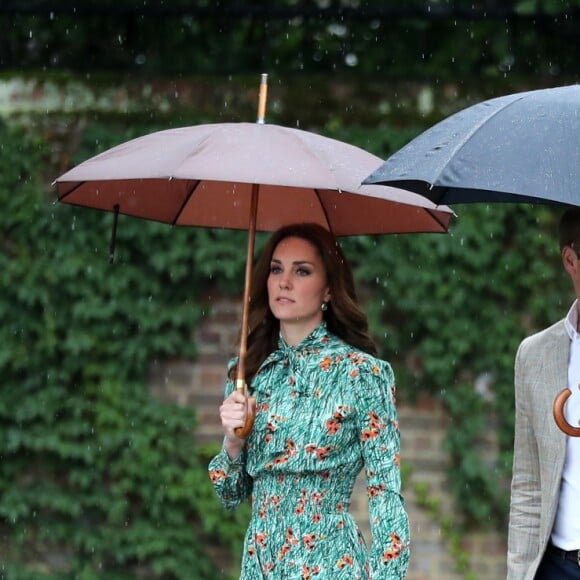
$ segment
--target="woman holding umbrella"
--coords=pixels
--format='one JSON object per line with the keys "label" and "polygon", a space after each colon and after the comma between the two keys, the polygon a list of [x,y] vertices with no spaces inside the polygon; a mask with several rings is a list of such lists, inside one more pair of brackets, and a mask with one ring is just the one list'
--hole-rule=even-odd
{"label": "woman holding umbrella", "polygon": [[[257,262],[250,305],[246,376],[251,398],[247,400],[234,386],[237,359],[230,361],[225,400],[219,410],[225,437],[221,452],[210,461],[209,472],[217,494],[225,508],[232,509],[251,497],[253,514],[246,533],[241,578],[247,580],[260,578],[397,579],[405,577],[409,559],[409,525],[400,491],[399,431],[394,400],[394,379],[390,364],[375,357],[377,349],[367,331],[367,319],[357,302],[352,273],[341,249],[330,232],[316,224],[300,224],[283,227],[272,235]],[[366,474],[373,545],[368,553],[361,533],[348,512],[354,480],[364,465]],[[244,439],[239,436],[249,403],[257,411],[253,431]]]}

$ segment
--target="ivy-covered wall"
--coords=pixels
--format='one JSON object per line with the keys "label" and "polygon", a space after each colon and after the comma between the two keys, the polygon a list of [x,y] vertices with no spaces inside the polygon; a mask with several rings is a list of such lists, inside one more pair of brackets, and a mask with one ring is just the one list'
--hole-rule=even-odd
{"label": "ivy-covered wall", "polygon": [[[190,95],[189,107],[166,112],[154,107],[133,113],[125,101],[117,111],[100,112],[96,106],[50,115],[13,110],[0,127],[1,276],[0,309],[0,423],[0,546],[7,555],[2,564],[6,578],[61,578],[206,577],[215,567],[204,546],[223,544],[237,555],[245,513],[226,516],[213,499],[205,470],[209,450],[196,448],[190,435],[195,421],[195,410],[160,404],[147,393],[146,376],[152,362],[168,357],[195,357],[192,333],[201,313],[200,293],[210,285],[235,294],[242,288],[244,233],[172,227],[128,218],[119,220],[116,263],[107,262],[112,215],[55,204],[50,182],[67,167],[126,139],[168,126],[230,119],[227,94],[237,94],[229,80],[230,92],[212,96],[218,113],[195,116],[195,102],[208,102],[196,83],[179,88]],[[452,459],[450,477],[458,507],[463,511],[467,525],[505,530],[506,484],[510,474],[513,419],[513,359],[518,342],[527,334],[563,316],[573,296],[560,265],[555,232],[559,209],[546,206],[481,205],[455,207],[459,216],[449,235],[361,237],[344,240],[385,358],[392,361],[398,377],[400,400],[411,401],[425,392],[440,399],[452,417],[445,442]],[[365,147],[385,157],[454,104],[458,108],[469,100],[465,95],[449,93],[442,108],[410,111],[422,102],[415,86],[403,97],[391,87],[381,102],[388,103],[382,123],[355,122],[345,108],[321,108],[318,118],[310,109],[308,128]],[[492,467],[478,455],[477,441],[492,415],[496,419],[501,453]],[[273,89],[271,120],[287,121],[288,102]],[[245,80],[247,110],[255,95]],[[397,102],[406,113],[396,116]],[[380,113],[374,101],[368,108]]]}

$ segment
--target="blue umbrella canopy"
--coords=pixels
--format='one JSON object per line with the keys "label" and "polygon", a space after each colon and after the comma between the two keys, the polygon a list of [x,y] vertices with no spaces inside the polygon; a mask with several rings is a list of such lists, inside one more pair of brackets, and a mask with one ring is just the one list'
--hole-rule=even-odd
{"label": "blue umbrella canopy", "polygon": [[[550,203],[580,206],[580,84],[516,93],[484,101],[457,112],[425,131],[389,158],[364,180],[362,184],[379,184],[393,186],[420,194],[437,204],[450,204],[484,202],[505,202]],[[556,397],[553,410],[554,418],[559,428],[569,436],[580,437],[580,429],[569,424],[564,415],[564,405],[572,393],[566,387]]]}
{"label": "blue umbrella canopy", "polygon": [[389,158],[363,181],[364,184],[380,184],[394,186],[420,194],[439,204],[449,204],[483,202],[506,202],[551,203],[580,205],[580,84],[516,93],[484,101],[457,112],[425,131]]}

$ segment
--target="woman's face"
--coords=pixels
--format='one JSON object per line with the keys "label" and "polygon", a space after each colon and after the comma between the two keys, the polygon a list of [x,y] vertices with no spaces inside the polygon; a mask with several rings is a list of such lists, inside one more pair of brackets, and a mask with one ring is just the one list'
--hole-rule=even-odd
{"label": "woman's face", "polygon": [[323,263],[315,246],[302,238],[291,237],[281,240],[274,250],[270,265],[270,272],[267,283],[269,306],[274,316],[279,320],[282,334],[285,338],[290,334],[297,338],[304,338],[321,322],[323,314],[321,308],[322,303],[330,301],[330,293]]}

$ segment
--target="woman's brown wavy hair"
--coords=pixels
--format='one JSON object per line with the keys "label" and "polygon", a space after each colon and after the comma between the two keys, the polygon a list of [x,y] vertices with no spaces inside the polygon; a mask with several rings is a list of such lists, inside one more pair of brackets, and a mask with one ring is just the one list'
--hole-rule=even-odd
{"label": "woman's brown wavy hair", "polygon": [[[249,331],[247,339],[246,370],[246,382],[249,386],[261,363],[277,346],[280,328],[279,321],[273,316],[268,303],[267,281],[270,273],[272,255],[280,242],[287,238],[294,237],[308,241],[316,247],[323,263],[331,296],[328,308],[323,314],[329,330],[355,348],[372,355],[377,355],[377,346],[368,333],[368,323],[366,315],[358,304],[352,272],[343,251],[331,233],[320,225],[312,223],[301,223],[282,227],[271,235],[254,266],[249,315]],[[231,377],[235,377],[235,366],[230,372]]]}

